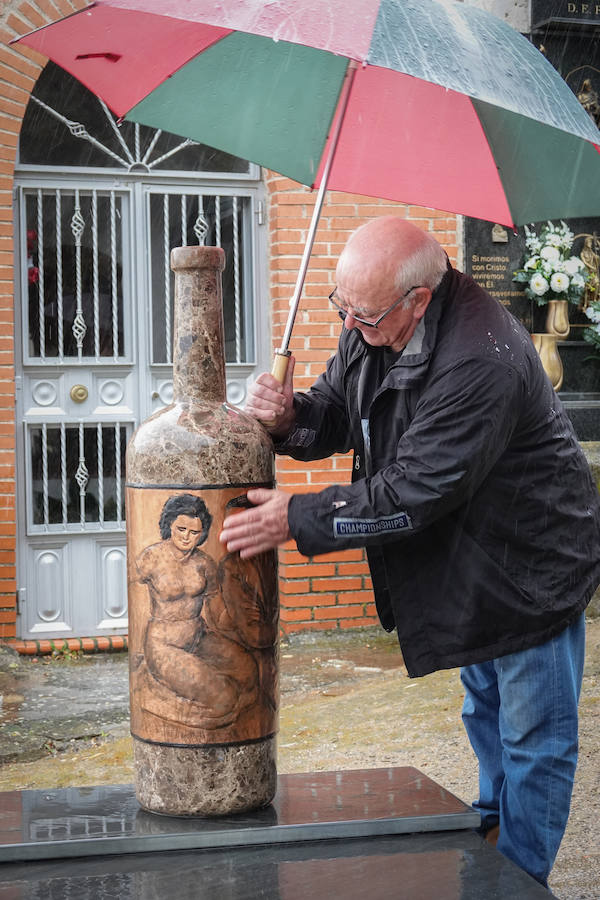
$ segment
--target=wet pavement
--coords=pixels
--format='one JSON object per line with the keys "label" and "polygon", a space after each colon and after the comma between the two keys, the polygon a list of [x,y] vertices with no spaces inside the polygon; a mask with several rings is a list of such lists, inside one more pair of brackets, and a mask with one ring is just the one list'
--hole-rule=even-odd
{"label": "wet pavement", "polygon": [[34,760],[94,738],[127,733],[129,718],[128,662],[126,653],[72,656],[57,659],[49,657],[25,658],[5,648],[0,648],[0,692],[2,699],[0,710],[0,764],[17,761]]}
{"label": "wet pavement", "polygon": [[[129,730],[128,656],[126,652],[91,654],[71,653],[37,657],[23,657],[6,647],[0,646],[0,763],[35,760],[57,752],[76,748],[92,740],[127,735]],[[318,635],[296,635],[281,644],[281,687],[282,703],[317,690],[323,696],[338,696],[349,690],[354,683],[376,676],[389,669],[403,669],[402,660],[396,638],[382,633],[379,629],[367,629],[358,633],[344,632],[331,639]]]}

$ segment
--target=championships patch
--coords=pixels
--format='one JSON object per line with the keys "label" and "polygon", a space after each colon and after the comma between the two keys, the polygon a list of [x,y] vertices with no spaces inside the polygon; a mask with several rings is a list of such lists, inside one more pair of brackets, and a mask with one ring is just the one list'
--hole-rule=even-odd
{"label": "championships patch", "polygon": [[401,512],[392,515],[375,519],[341,518],[334,518],[333,522],[334,538],[348,537],[363,537],[383,533],[398,532],[408,529],[412,529],[412,521],[406,512]]}

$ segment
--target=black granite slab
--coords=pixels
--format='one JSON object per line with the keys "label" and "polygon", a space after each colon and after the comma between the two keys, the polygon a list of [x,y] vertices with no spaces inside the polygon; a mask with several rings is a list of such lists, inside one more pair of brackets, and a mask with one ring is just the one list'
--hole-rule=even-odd
{"label": "black granite slab", "polygon": [[71,897],[83,900],[165,900],[174,896],[178,900],[317,900],[423,900],[547,900],[554,896],[470,830],[380,836],[216,850],[182,851],[11,864],[0,867],[0,898],[15,900],[64,900]]}
{"label": "black granite slab", "polygon": [[249,814],[214,818],[174,818],[146,812],[137,803],[133,786],[107,786],[39,791],[17,791],[0,794],[0,862],[99,856],[121,854],[215,848],[308,841],[474,828],[479,824],[479,814],[412,766],[395,768],[284,775],[279,777],[276,797],[270,806]]}

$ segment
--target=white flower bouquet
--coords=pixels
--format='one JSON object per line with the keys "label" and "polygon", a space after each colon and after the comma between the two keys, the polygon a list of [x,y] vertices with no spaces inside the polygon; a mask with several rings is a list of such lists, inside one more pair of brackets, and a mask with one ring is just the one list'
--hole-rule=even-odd
{"label": "white flower bouquet", "polygon": [[541,230],[539,236],[533,228],[525,227],[525,240],[527,251],[524,257],[523,267],[513,272],[513,281],[525,284],[524,292],[526,296],[540,305],[545,305],[551,300],[566,300],[574,304],[580,304],[589,273],[580,257],[570,254],[574,236],[563,220],[558,226],[549,221]]}

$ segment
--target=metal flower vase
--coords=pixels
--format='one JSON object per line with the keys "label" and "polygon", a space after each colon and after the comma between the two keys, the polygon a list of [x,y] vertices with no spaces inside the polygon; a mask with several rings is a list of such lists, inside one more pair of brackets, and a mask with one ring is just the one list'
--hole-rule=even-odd
{"label": "metal flower vase", "polygon": [[570,331],[568,300],[548,300],[546,319],[546,333],[532,333],[532,340],[542,362],[544,369],[556,391],[560,390],[563,382],[563,366],[558,347],[556,342],[567,339]]}
{"label": "metal flower vase", "polygon": [[175,276],[173,403],[139,426],[127,449],[127,516],[131,716],[137,797],[143,809],[178,816],[221,815],[269,805],[276,788],[276,734],[278,710],[278,608],[276,552],[264,553],[252,560],[241,560],[238,553],[229,553],[218,539],[225,517],[248,505],[247,489],[274,484],[274,460],[271,439],[257,422],[226,402],[221,275],[226,257],[222,248],[188,247],[172,250],[171,263]]}
{"label": "metal flower vase", "polygon": [[566,339],[570,331],[568,300],[549,300],[547,306],[546,331],[547,333],[555,335],[560,339]]}
{"label": "metal flower vase", "polygon": [[544,369],[550,380],[555,391],[560,390],[563,380],[563,368],[562,361],[557,346],[557,342],[559,338],[556,334],[542,333],[535,333],[531,335],[535,347],[540,357]]}

